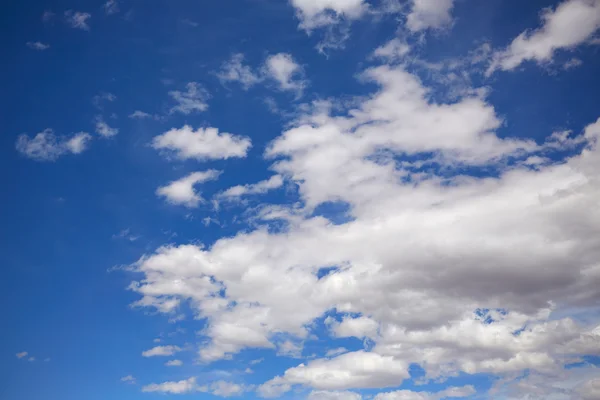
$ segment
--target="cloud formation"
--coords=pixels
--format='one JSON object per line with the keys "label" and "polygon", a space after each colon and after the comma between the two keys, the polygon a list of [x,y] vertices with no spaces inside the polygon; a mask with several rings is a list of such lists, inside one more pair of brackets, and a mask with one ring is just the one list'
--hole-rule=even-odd
{"label": "cloud formation", "polygon": [[201,183],[212,180],[217,179],[221,171],[211,170],[200,172],[194,172],[178,180],[170,182],[168,185],[158,188],[156,192],[158,196],[163,197],[170,203],[176,205],[182,205],[189,208],[194,208],[204,201],[197,190],[196,192],[195,186]]}
{"label": "cloud formation", "polygon": [[525,61],[535,61],[539,63],[550,62],[556,51],[572,49],[590,40],[593,34],[600,29],[600,0],[566,0],[558,5],[555,9],[547,8],[541,13],[542,26],[536,30],[523,32],[513,40],[506,49],[495,53],[487,74],[491,75],[494,71],[500,69],[506,71],[515,69]]}
{"label": "cloud formation", "polygon": [[52,129],[47,129],[37,134],[32,138],[25,134],[19,136],[16,143],[16,149],[25,156],[36,161],[55,161],[60,157],[67,154],[79,154],[86,150],[91,139],[91,135],[84,132],[77,133],[69,137],[63,136],[56,136]]}
{"label": "cloud formation", "polygon": [[251,146],[250,138],[219,131],[217,128],[199,128],[195,131],[190,125],[186,125],[179,129],[174,128],[162,134],[155,137],[152,142],[152,147],[157,150],[161,150],[173,152],[176,157],[182,160],[190,159],[203,160],[217,159],[240,158],[245,157]]}

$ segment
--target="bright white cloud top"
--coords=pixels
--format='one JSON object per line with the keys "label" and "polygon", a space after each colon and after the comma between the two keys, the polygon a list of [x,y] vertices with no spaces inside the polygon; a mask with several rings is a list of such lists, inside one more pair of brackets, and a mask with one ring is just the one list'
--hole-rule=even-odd
{"label": "bright white cloud top", "polygon": [[[44,331],[39,343],[29,342],[34,333],[11,338],[9,356],[21,381],[39,381],[45,365],[95,389],[100,379],[142,396],[320,400],[442,400],[446,399],[553,400],[599,400],[600,392],[600,109],[596,109],[600,0],[558,0],[537,11],[534,6],[470,5],[474,0],[318,0],[252,1],[232,11],[218,4],[159,2],[155,6],[112,0],[98,2],[92,31],[88,12],[59,9],[43,13],[44,32],[14,44],[27,72],[39,63],[58,76],[50,80],[20,75],[8,68],[5,83],[15,94],[7,105],[8,127],[23,127],[8,137],[7,192],[5,243],[10,282],[0,293],[16,298],[26,312],[9,311],[9,326],[44,321],[58,309],[64,325],[82,310],[94,317],[94,325],[82,317],[62,332]],[[110,51],[133,57],[96,65],[79,53],[84,40],[105,46],[104,35],[111,38]],[[66,86],[57,72],[67,68],[62,51],[99,76],[83,85],[74,72]],[[26,96],[48,124],[25,118],[20,85],[39,88],[40,98]],[[98,343],[93,372],[74,376],[72,367],[89,358],[90,337]],[[59,117],[46,91],[67,104],[76,101],[72,118]],[[9,383],[14,398],[36,398],[34,389]],[[513,21],[496,21],[496,15],[521,10],[528,10]],[[49,32],[56,24],[68,33],[70,41]],[[31,293],[44,293],[49,304],[30,301]],[[51,355],[52,364],[32,362]],[[57,353],[68,341],[74,349]]]}
{"label": "bright white cloud top", "polygon": [[167,185],[157,189],[156,194],[161,197],[163,197],[170,203],[176,205],[182,205],[191,208],[197,207],[204,200],[195,188],[198,184],[217,179],[221,173],[220,171],[212,170],[206,170],[208,171],[194,172],[180,179],[171,182]]}
{"label": "bright white cloud top", "polygon": [[186,125],[179,129],[174,128],[161,135],[155,137],[152,142],[152,147],[158,150],[164,150],[173,152],[177,158],[182,160],[191,159],[201,160],[237,158],[245,157],[251,146],[251,140],[247,137],[221,132],[216,128],[199,128],[195,130],[190,126]]}
{"label": "bright white cloud top", "polygon": [[521,33],[506,49],[495,54],[493,62],[487,74],[491,73],[496,69],[513,70],[525,61],[532,60],[542,63],[551,61],[555,52],[562,49],[568,50],[585,43],[591,39],[593,34],[600,29],[600,0],[566,0],[554,9],[550,8],[543,11],[541,16],[542,26],[538,29]]}

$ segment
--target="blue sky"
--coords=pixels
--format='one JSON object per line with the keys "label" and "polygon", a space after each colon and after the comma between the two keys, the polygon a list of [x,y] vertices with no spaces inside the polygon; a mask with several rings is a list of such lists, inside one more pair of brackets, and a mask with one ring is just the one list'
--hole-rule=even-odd
{"label": "blue sky", "polygon": [[319,400],[562,399],[591,400],[600,398],[600,243],[600,156],[597,144],[600,133],[600,1],[596,0],[379,0],[233,0],[226,2],[180,0],[40,1],[7,3],[1,17],[4,62],[0,64],[0,169],[4,190],[1,212],[3,326],[0,343],[0,398],[35,399],[270,398]]}

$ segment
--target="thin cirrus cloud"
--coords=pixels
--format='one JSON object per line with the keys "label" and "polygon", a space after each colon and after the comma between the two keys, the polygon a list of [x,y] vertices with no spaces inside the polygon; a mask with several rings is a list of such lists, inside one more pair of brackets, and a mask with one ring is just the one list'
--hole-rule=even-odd
{"label": "thin cirrus cloud", "polygon": [[46,50],[50,48],[50,45],[48,44],[43,43],[39,41],[34,41],[36,42],[27,42],[26,44],[29,48],[40,51]]}
{"label": "thin cirrus cloud", "polygon": [[60,157],[67,154],[79,154],[87,149],[91,140],[91,135],[85,132],[80,132],[69,137],[65,136],[57,136],[52,129],[47,129],[37,134],[32,138],[25,134],[19,136],[16,143],[16,149],[25,156],[36,161],[55,161]]}
{"label": "thin cirrus cloud", "polygon": [[558,5],[555,9],[549,8],[544,10],[541,16],[542,26],[532,31],[525,31],[516,37],[506,49],[494,53],[492,62],[487,71],[488,76],[498,69],[506,71],[513,70],[526,61],[535,61],[539,63],[550,62],[557,50],[569,50],[587,42],[592,38],[593,34],[600,29],[600,0],[566,0]]}
{"label": "thin cirrus cloud", "polygon": [[156,190],[156,194],[160,197],[164,197],[168,202],[174,205],[181,205],[190,208],[195,208],[204,201],[196,187],[198,184],[217,179],[221,173],[220,171],[212,170],[206,170],[208,171],[194,172],[180,179],[171,182],[165,186],[160,187]]}
{"label": "thin cirrus cloud", "polygon": [[174,128],[154,138],[151,144],[154,149],[163,151],[172,152],[178,159],[185,160],[189,159],[204,160],[239,158],[245,157],[251,146],[251,140],[247,137],[224,132],[219,132],[218,128],[199,128],[195,130],[190,125],[186,125],[179,129]]}

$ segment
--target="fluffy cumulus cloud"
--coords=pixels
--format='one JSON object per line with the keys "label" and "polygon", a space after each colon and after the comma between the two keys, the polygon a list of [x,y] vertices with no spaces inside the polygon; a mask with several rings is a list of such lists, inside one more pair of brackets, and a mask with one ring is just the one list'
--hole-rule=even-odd
{"label": "fluffy cumulus cloud", "polygon": [[309,31],[313,29],[337,23],[340,18],[352,19],[356,19],[362,16],[368,10],[368,5],[366,1],[362,0],[291,0],[291,3],[297,12],[297,16],[300,21],[300,28]]}
{"label": "fluffy cumulus cloud", "polygon": [[174,359],[176,360],[171,360],[165,363],[166,366],[173,367],[178,367],[183,365],[183,362],[180,360]]}
{"label": "fluffy cumulus cloud", "polygon": [[369,352],[359,351],[341,355],[332,359],[320,359],[288,369],[283,376],[276,377],[262,385],[258,390],[268,397],[268,392],[272,387],[283,386],[289,389],[293,385],[303,385],[317,389],[330,390],[338,390],[362,388],[381,388],[398,386],[409,376],[407,364],[403,361],[390,356],[384,356]]}
{"label": "fluffy cumulus cloud", "polygon": [[25,156],[36,161],[55,161],[60,157],[67,154],[79,154],[86,150],[92,137],[88,133],[82,132],[73,135],[69,137],[65,136],[56,136],[52,129],[47,129],[35,135],[33,138],[25,134],[20,135],[17,140],[16,145],[17,150]]}
{"label": "fluffy cumulus cloud", "polygon": [[412,0],[411,9],[407,16],[406,25],[409,30],[413,32],[417,32],[432,28],[441,28],[451,23],[452,22],[451,11],[454,5],[454,0]]}
{"label": "fluffy cumulus cloud", "polygon": [[176,157],[182,160],[191,159],[201,160],[219,159],[238,158],[245,157],[251,146],[251,140],[247,137],[224,132],[219,132],[218,128],[199,128],[195,131],[190,125],[186,125],[179,129],[174,128],[162,134],[155,137],[152,142],[152,147],[157,150],[161,150],[174,153]]}
{"label": "fluffy cumulus cloud", "polygon": [[505,50],[495,53],[493,61],[488,71],[488,75],[498,69],[505,70],[513,70],[524,62],[529,60],[541,63],[551,61],[556,51],[563,49],[571,49],[590,40],[593,34],[600,29],[600,0],[566,0],[558,5],[555,9],[549,8],[544,10],[542,14],[542,26],[536,30],[521,32]]}
{"label": "fluffy cumulus cloud", "polygon": [[188,379],[179,381],[167,382],[162,383],[158,384],[150,384],[143,387],[142,390],[144,392],[155,392],[175,394],[183,394],[192,392],[197,391],[198,387],[196,383],[196,379],[197,378],[193,377]]}
{"label": "fluffy cumulus cloud", "polygon": [[442,391],[434,393],[423,391],[420,392],[408,390],[402,390],[380,393],[375,396],[373,400],[435,400],[446,399],[463,398],[468,397],[476,393],[474,387],[469,385],[470,386],[456,387],[450,387]]}
{"label": "fluffy cumulus cloud", "polygon": [[265,62],[265,75],[276,83],[278,88],[283,91],[291,91],[301,95],[307,84],[306,80],[304,78],[304,72],[303,67],[296,62],[290,54],[284,53],[279,53],[274,55],[269,56]]}
{"label": "fluffy cumulus cloud", "polygon": [[307,400],[362,400],[362,396],[360,394],[348,391],[313,391],[308,395]]}
{"label": "fluffy cumulus cloud", "polygon": [[156,194],[161,197],[163,197],[170,203],[176,205],[182,205],[191,208],[197,207],[203,200],[199,193],[195,188],[195,186],[201,183],[217,179],[221,172],[214,170],[206,170],[208,171],[194,172],[180,179],[171,182],[167,185],[157,189]]}
{"label": "fluffy cumulus cloud", "polygon": [[[569,309],[592,311],[598,302],[600,213],[596,200],[600,196],[599,153],[600,119],[575,134],[555,133],[542,142],[496,135],[502,122],[494,107],[478,91],[468,92],[451,101],[434,101],[428,94],[433,90],[401,66],[381,65],[362,72],[361,81],[375,84],[377,89],[347,107],[333,99],[303,107],[292,124],[267,146],[265,156],[276,174],[296,184],[301,202],[288,206],[263,204],[254,217],[257,227],[217,241],[210,246],[191,244],[163,246],[130,266],[143,277],[130,286],[142,296],[136,304],[172,314],[186,301],[197,318],[206,321],[198,354],[204,363],[229,358],[247,347],[280,351],[282,333],[298,344],[324,333],[313,330],[316,321],[325,320],[328,336],[368,338],[369,348],[300,363],[262,384],[257,390],[263,397],[275,397],[299,387],[334,393],[364,388],[391,388],[379,398],[441,398],[439,393],[394,393],[394,388],[410,377],[409,366],[416,363],[425,370],[424,380],[438,380],[461,373],[489,373],[508,380],[524,371],[556,375],[565,363],[583,355],[599,354],[600,332],[597,323],[567,317]],[[319,206],[333,203],[346,204],[341,224],[314,213]],[[194,200],[193,179],[178,188],[180,203]],[[266,183],[235,188],[238,194],[264,190]],[[469,388],[456,388],[442,396],[458,397],[470,394]],[[468,172],[482,168],[495,172],[484,176]],[[329,274],[319,276],[321,268],[333,268]],[[595,382],[581,388],[593,393]]]}

